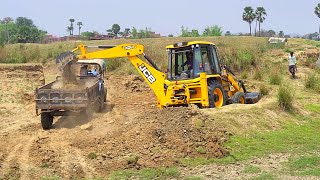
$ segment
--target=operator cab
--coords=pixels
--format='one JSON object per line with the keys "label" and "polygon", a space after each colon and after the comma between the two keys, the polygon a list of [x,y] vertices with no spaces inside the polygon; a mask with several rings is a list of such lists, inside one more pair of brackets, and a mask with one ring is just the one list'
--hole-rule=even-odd
{"label": "operator cab", "polygon": [[169,80],[177,80],[192,79],[200,76],[201,71],[207,74],[221,74],[220,64],[218,58],[215,45],[212,43],[197,41],[194,42],[189,42],[177,43],[173,45],[167,46],[168,54],[168,74],[167,76]]}

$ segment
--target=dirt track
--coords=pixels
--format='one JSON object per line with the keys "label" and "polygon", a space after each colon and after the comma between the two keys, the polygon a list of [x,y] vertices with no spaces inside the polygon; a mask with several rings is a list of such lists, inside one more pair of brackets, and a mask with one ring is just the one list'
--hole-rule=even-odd
{"label": "dirt track", "polygon": [[[200,147],[206,151],[205,156],[216,157],[222,157],[228,152],[220,145],[225,139],[223,128],[215,127],[212,120],[196,108],[171,108],[160,110],[155,107],[156,98],[144,82],[138,77],[128,77],[112,76],[107,80],[108,98],[107,106],[103,113],[94,114],[93,119],[87,120],[75,117],[54,118],[54,129],[47,131],[43,131],[40,124],[40,118],[35,116],[33,97],[33,89],[43,83],[42,72],[34,69],[22,76],[14,78],[17,83],[11,83],[10,91],[6,89],[1,89],[1,96],[0,111],[1,115],[0,128],[0,176],[4,179],[14,178],[21,179],[38,179],[45,176],[57,176],[65,178],[100,177],[107,177],[111,171],[130,168],[139,169],[145,167],[169,166],[177,163],[178,159],[188,156],[193,157],[204,156],[195,148]],[[3,78],[0,83],[7,83],[3,88],[8,86],[9,79]],[[35,70],[39,74],[31,76],[27,74],[34,74]]]}

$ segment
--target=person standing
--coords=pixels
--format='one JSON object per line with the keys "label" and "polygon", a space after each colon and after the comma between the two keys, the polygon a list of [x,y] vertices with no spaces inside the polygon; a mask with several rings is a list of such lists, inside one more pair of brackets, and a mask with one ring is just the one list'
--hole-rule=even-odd
{"label": "person standing", "polygon": [[296,71],[296,57],[294,56],[294,52],[290,52],[290,54],[288,58],[289,66],[289,71],[291,74],[291,78],[293,79],[297,77],[295,75]]}

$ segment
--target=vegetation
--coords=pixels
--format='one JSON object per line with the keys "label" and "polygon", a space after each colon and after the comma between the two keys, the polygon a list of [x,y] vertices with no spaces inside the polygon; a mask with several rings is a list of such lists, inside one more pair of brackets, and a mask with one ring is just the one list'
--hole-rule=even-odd
{"label": "vegetation", "polygon": [[107,30],[108,34],[113,36],[118,37],[118,35],[120,31],[121,28],[120,27],[118,24],[113,24],[111,29],[109,29]]}
{"label": "vegetation", "polygon": [[253,8],[249,6],[248,6],[244,8],[244,12],[242,16],[243,20],[249,23],[250,33],[250,37],[252,34],[252,29],[251,25],[255,18],[256,18],[256,14],[254,12]]}
{"label": "vegetation", "polygon": [[277,96],[278,102],[279,107],[286,111],[292,111],[293,109],[293,105],[294,95],[292,87],[285,85],[283,85],[279,88]]}
{"label": "vegetation", "polygon": [[318,75],[315,73],[308,73],[310,74],[306,75],[305,80],[305,88],[310,89],[312,89],[318,91],[320,94],[320,79],[319,75]]}
{"label": "vegetation", "polygon": [[0,21],[0,45],[6,44],[21,43],[39,43],[43,38],[47,32],[42,30],[38,29],[31,19],[30,19],[23,17],[18,17],[13,23],[13,19],[9,17],[7,17]]}
{"label": "vegetation", "polygon": [[[214,26],[209,26],[203,30],[202,36],[221,36],[223,33],[222,27],[216,26],[218,25],[212,25]],[[196,29],[192,29],[190,32],[187,27],[182,26],[181,29],[181,37],[199,37],[200,35],[198,30]]]}
{"label": "vegetation", "polygon": [[[320,18],[320,4],[319,2],[315,8],[315,11],[314,12],[317,17]],[[320,29],[319,27],[318,37],[317,37],[319,40]]]}
{"label": "vegetation", "polygon": [[267,14],[265,9],[263,8],[265,7],[257,7],[256,11],[255,12],[257,21],[259,25],[259,36],[262,34],[260,34],[261,32],[261,23],[263,23],[265,19],[265,17]]}
{"label": "vegetation", "polygon": [[180,172],[175,168],[158,168],[154,169],[150,168],[146,168],[138,171],[134,170],[125,170],[112,173],[108,179],[112,180],[123,179],[137,178],[138,179],[161,179],[176,178],[180,176]]}
{"label": "vegetation", "polygon": [[83,23],[81,22],[77,22],[78,27],[79,31],[79,35],[81,35],[81,30]]}

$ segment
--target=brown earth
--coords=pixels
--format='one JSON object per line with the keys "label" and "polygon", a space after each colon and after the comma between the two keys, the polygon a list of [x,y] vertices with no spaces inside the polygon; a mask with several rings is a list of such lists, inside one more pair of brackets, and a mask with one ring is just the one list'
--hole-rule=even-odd
{"label": "brown earth", "polygon": [[[111,171],[130,168],[139,169],[145,167],[155,167],[175,165],[179,159],[185,157],[221,157],[229,153],[223,148],[222,144],[226,139],[224,127],[218,127],[210,117],[195,107],[184,107],[159,109],[155,106],[156,99],[149,87],[137,76],[110,76],[106,82],[108,97],[107,106],[103,112],[94,114],[92,119],[86,120],[80,117],[60,117],[54,119],[54,129],[47,131],[43,131],[40,124],[40,117],[35,116],[33,97],[33,90],[44,82],[42,67],[26,68],[22,71],[20,66],[0,67],[0,72],[6,75],[1,80],[0,118],[0,179],[38,179],[45,176],[58,176],[67,179],[74,177],[78,178],[105,177],[109,175]],[[17,74],[14,77],[7,74]]]}

